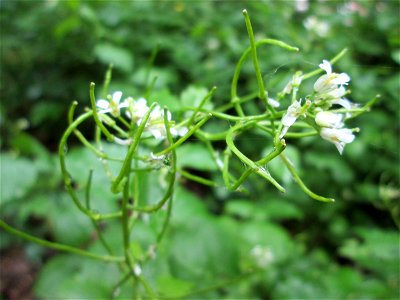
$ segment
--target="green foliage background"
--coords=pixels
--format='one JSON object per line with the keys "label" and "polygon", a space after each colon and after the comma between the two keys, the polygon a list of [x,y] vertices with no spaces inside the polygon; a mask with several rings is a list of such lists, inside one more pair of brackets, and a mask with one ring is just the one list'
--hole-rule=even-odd
{"label": "green foliage background", "polygon": [[[399,182],[400,10],[399,1],[310,1],[308,10],[300,12],[293,1],[1,1],[1,98],[0,115],[1,137],[1,218],[34,235],[100,252],[99,242],[92,237],[93,229],[89,221],[79,214],[63,189],[55,150],[66,123],[66,112],[72,100],[78,100],[81,108],[88,104],[88,82],[101,83],[109,63],[115,64],[111,88],[138,97],[144,93],[147,64],[154,48],[160,47],[151,73],[159,75],[152,97],[176,112],[186,99],[192,99],[215,85],[219,88],[213,99],[217,105],[229,101],[230,82],[236,62],[249,44],[241,11],[244,7],[249,11],[256,36],[280,39],[301,49],[298,55],[267,47],[259,52],[261,66],[272,94],[282,89],[289,72],[305,66],[305,71],[312,71],[324,59],[332,57],[345,47],[350,51],[334,68],[351,75],[351,100],[363,104],[380,93],[381,99],[371,112],[360,117],[352,125],[363,129],[354,142],[346,147],[342,158],[331,145],[315,137],[294,142],[287,148],[295,164],[299,166],[307,184],[317,192],[338,199],[333,205],[317,203],[305,196],[279,164],[273,164],[270,169],[285,185],[288,193],[281,195],[263,181],[255,177],[245,184],[250,193],[229,193],[223,188],[208,188],[183,180],[177,190],[172,220],[165,242],[154,259],[144,266],[144,274],[162,296],[182,296],[186,298],[339,299],[394,299],[399,297],[399,247],[400,193]],[[35,294],[42,299],[81,297],[108,298],[118,277],[118,268],[64,253],[49,257],[46,249],[22,241],[2,232],[1,250],[16,244],[23,246],[31,261],[41,267],[34,288]],[[97,160],[78,144],[69,150],[68,158],[78,191],[84,192],[89,165],[95,170],[93,198],[97,198],[99,210],[111,211],[116,208],[117,200],[104,184],[106,179]],[[220,181],[215,165],[201,145],[194,143],[182,147],[178,153],[180,166]],[[143,255],[156,234],[162,216],[156,215],[137,226],[132,234],[138,256]],[[250,250],[256,245],[268,246],[274,254],[274,260],[266,270],[234,281],[251,267]],[[250,60],[244,67],[240,83],[243,94],[256,90],[257,85]],[[242,141],[244,152],[256,156],[269,146],[268,141],[249,137]],[[158,175],[143,176],[142,187],[149,202],[159,191]],[[304,21],[311,16],[330,24],[326,36],[305,28]],[[106,227],[106,235],[117,245],[121,238],[117,222]],[[126,286],[121,290],[120,299],[141,291],[135,287]],[[207,290],[217,282],[226,283],[218,288]],[[201,294],[190,294],[197,290],[203,290]],[[114,145],[109,151],[119,151]]]}

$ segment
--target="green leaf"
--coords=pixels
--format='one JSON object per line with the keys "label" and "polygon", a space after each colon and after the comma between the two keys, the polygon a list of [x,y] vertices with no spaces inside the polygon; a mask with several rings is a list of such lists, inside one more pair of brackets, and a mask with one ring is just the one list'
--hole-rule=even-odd
{"label": "green leaf", "polygon": [[298,207],[291,203],[285,200],[287,199],[271,199],[269,200],[265,200],[264,204],[262,207],[266,214],[269,219],[278,220],[295,219],[299,220],[303,218],[304,214]]}
{"label": "green leaf", "polygon": [[[361,242],[355,239],[348,239],[340,249],[340,254],[355,261],[362,266],[380,274],[388,279],[394,279],[398,273],[398,267],[400,263],[399,251],[400,249],[398,232],[386,230],[386,231],[374,228],[360,228],[356,230],[360,237],[364,240]],[[400,284],[398,280],[396,284]]]}
{"label": "green leaf", "polygon": [[255,207],[254,203],[253,203],[248,200],[235,200],[231,199],[225,206],[225,213],[233,216],[237,216],[245,219],[249,219],[254,213],[256,208]]}
{"label": "green leaf", "polygon": [[0,156],[0,167],[1,171],[0,176],[1,195],[0,199],[2,205],[12,200],[20,198],[26,195],[36,182],[38,174],[36,167],[33,162],[27,159],[21,157],[17,157],[7,153],[2,153]]}
{"label": "green leaf", "polygon": [[42,268],[40,272],[34,288],[35,294],[41,299],[47,300],[58,299],[104,299],[109,298],[113,284],[117,283],[118,277],[118,271],[116,265],[104,263],[95,260],[85,259],[78,256],[70,255],[59,255],[52,259]]}
{"label": "green leaf", "polygon": [[197,170],[206,171],[213,171],[218,169],[218,168],[210,153],[204,145],[199,143],[192,143],[188,144],[185,144],[177,149],[177,164],[178,168],[192,168]]}
{"label": "green leaf", "polygon": [[178,296],[183,295],[189,292],[193,288],[194,284],[191,282],[182,280],[172,277],[160,277],[158,278],[157,279],[157,284],[158,290],[160,294],[166,297],[171,296]]}
{"label": "green leaf", "polygon": [[244,224],[240,228],[240,235],[247,245],[251,247],[258,245],[270,248],[274,259],[274,261],[281,261],[293,256],[296,251],[295,245],[294,245],[287,232],[281,227],[270,223],[262,222],[253,222]]}
{"label": "green leaf", "polygon": [[103,63],[107,65],[109,64],[113,64],[115,68],[119,69],[127,73],[133,72],[133,58],[131,52],[121,47],[108,43],[97,44],[94,50],[94,55]]}
{"label": "green leaf", "polygon": [[[182,105],[186,107],[197,107],[208,93],[209,92],[206,88],[202,87],[198,87],[190,85],[182,92],[180,97]],[[212,109],[213,107],[212,103],[209,101],[207,101],[203,108],[208,109]]]}
{"label": "green leaf", "polygon": [[173,112],[178,110],[181,108],[181,104],[176,96],[172,94],[171,93],[168,89],[164,89],[160,90],[157,90],[153,91],[151,95],[151,99],[155,102],[159,103],[161,107],[166,106],[169,110]]}

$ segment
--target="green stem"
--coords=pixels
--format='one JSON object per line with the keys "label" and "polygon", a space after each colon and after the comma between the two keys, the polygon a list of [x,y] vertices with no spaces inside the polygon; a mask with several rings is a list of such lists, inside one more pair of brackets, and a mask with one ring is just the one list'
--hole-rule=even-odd
{"label": "green stem", "polygon": [[304,192],[312,198],[319,201],[326,202],[334,202],[336,201],[332,198],[327,198],[316,194],[309,189],[308,189],[299,176],[293,165],[287,157],[282,153],[281,152],[280,156],[282,160],[285,164],[287,168],[290,172],[295,180]]}
{"label": "green stem", "polygon": [[120,257],[105,255],[100,255],[96,254],[70,246],[53,242],[51,242],[35,237],[24,232],[18,230],[10,226],[6,223],[0,219],[0,227],[8,232],[17,236],[21,238],[38,244],[46,247],[75,254],[83,256],[108,262],[120,262],[124,261],[124,257]]}
{"label": "green stem", "polygon": [[267,97],[267,92],[265,89],[261,72],[258,61],[257,53],[257,49],[255,44],[254,35],[249,15],[247,11],[248,10],[243,10],[243,14],[245,18],[246,27],[247,29],[250,42],[251,51],[253,64],[255,71],[259,88],[259,98],[263,101],[267,108],[271,113],[272,114],[274,114],[275,110],[272,106],[269,105]]}
{"label": "green stem", "polygon": [[[172,159],[171,172],[170,176],[171,176],[169,188],[166,194],[168,194],[168,198],[170,199],[168,203],[167,214],[165,219],[161,230],[157,237],[157,244],[160,244],[163,237],[164,237],[167,227],[169,223],[172,210],[173,200],[174,184],[175,184],[177,168],[177,162],[176,164],[177,157],[175,149],[173,150],[172,151]],[[168,113],[166,108],[164,108],[164,121],[166,130],[167,138],[168,142],[169,140],[169,144],[173,144],[173,139],[170,130],[168,119],[167,117]]]}
{"label": "green stem", "polygon": [[120,212],[102,215],[97,213],[92,212],[82,205],[75,192],[72,186],[72,181],[69,173],[67,169],[65,159],[65,155],[67,147],[67,141],[70,135],[75,131],[78,126],[93,115],[93,111],[89,111],[79,116],[76,120],[72,122],[64,133],[61,139],[59,146],[58,152],[60,164],[61,171],[64,181],[66,189],[78,209],[90,218],[96,220],[116,218],[120,217]]}
{"label": "green stem", "polygon": [[98,115],[97,110],[95,96],[94,90],[95,86],[95,83],[91,82],[90,85],[90,93],[89,93],[91,105],[93,112],[93,116],[96,124],[101,130],[106,137],[110,142],[114,141],[114,137],[108,130],[104,125],[100,119]]}
{"label": "green stem", "polygon": [[175,143],[171,145],[165,149],[153,155],[157,156],[161,156],[175,149],[180,145],[183,143],[192,135],[205,123],[212,117],[212,114],[209,114],[206,116],[199,122],[193,127],[182,137]]}
{"label": "green stem", "polygon": [[[113,252],[104,237],[102,233],[102,231],[99,225],[98,220],[95,220],[91,219],[92,224],[94,227],[96,231],[98,237],[101,243],[106,250],[110,255],[113,255]],[[90,194],[92,179],[93,172],[92,168],[89,172],[88,180],[86,186],[85,192],[86,204],[86,208],[91,211],[90,200]]]}
{"label": "green stem", "polygon": [[210,91],[202,100],[200,103],[195,109],[187,124],[187,127],[190,127],[192,124],[197,114],[202,108],[204,106],[208,99],[210,99],[215,92],[217,88],[214,86]]}
{"label": "green stem", "polygon": [[[237,88],[240,72],[243,64],[248,55],[253,51],[251,46],[244,51],[237,64],[235,70],[231,85],[231,100],[236,99],[236,103],[241,103],[252,99],[261,92],[248,95],[245,99],[242,99],[237,96]],[[299,51],[299,49],[291,46],[281,41],[273,39],[262,39],[254,44],[255,49],[256,48],[262,45],[266,45],[268,44],[278,46],[290,51]],[[218,109],[224,111],[232,107],[234,103],[230,103],[223,106]],[[265,90],[263,93],[265,94]],[[262,77],[261,80],[262,83]]]}
{"label": "green stem", "polygon": [[103,85],[102,94],[102,98],[105,99],[106,99],[108,92],[108,91],[112,76],[112,72],[113,64],[110,64],[106,72]]}
{"label": "green stem", "polygon": [[[75,136],[80,140],[82,144],[95,153],[98,157],[102,158],[106,158],[106,155],[101,151],[100,151],[90,143],[78,129],[75,129],[74,132]],[[78,103],[77,101],[73,101],[69,110],[68,117],[68,121],[70,126],[72,124],[75,110]]]}
{"label": "green stem", "polygon": [[113,181],[111,189],[113,193],[119,193],[122,189],[124,184],[126,184],[126,179],[130,172],[131,161],[139,142],[141,136],[148,120],[151,112],[158,104],[153,102],[149,109],[145,114],[136,132],[132,142],[129,147],[128,152],[126,156],[122,166],[120,172],[114,181]]}
{"label": "green stem", "polygon": [[182,169],[180,169],[179,172],[182,176],[188,179],[196,182],[207,186],[216,187],[217,185],[214,181],[206,179],[202,177],[194,175]]}
{"label": "green stem", "polygon": [[236,135],[236,131],[243,130],[247,128],[256,125],[253,121],[250,123],[242,124],[240,123],[232,127],[228,132],[226,139],[227,147],[229,147],[232,152],[244,163],[252,170],[250,171],[256,173],[264,178],[277,188],[280,192],[285,192],[285,189],[272,177],[268,171],[244,155],[235,145],[233,141]]}

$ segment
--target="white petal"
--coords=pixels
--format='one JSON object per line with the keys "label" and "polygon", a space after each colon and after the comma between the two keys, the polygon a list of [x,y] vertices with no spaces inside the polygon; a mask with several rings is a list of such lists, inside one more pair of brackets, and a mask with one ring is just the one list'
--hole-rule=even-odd
{"label": "white petal", "polygon": [[118,107],[120,108],[124,108],[129,107],[129,102],[125,100],[119,104]]}
{"label": "white petal", "polygon": [[297,117],[290,114],[286,114],[282,119],[282,124],[287,127],[289,127],[294,124],[297,118]]}
{"label": "white petal", "polygon": [[99,99],[96,103],[96,106],[99,108],[104,109],[108,109],[110,108],[110,104],[109,101],[103,99]]}
{"label": "white petal", "polygon": [[273,107],[279,107],[280,105],[281,104],[277,101],[271,98],[268,98],[268,102],[270,106],[271,105]]}
{"label": "white petal", "polygon": [[340,154],[341,156],[342,154],[344,149],[345,143],[341,142],[335,142],[334,144],[339,152]]}
{"label": "white petal", "polygon": [[332,73],[332,67],[330,63],[328,63],[330,62],[326,60],[322,60],[324,61],[320,64],[319,65],[320,68],[324,70],[325,70],[325,71],[328,75]]}
{"label": "white petal", "polygon": [[343,116],[342,114],[338,114],[327,111],[317,112],[315,119],[315,121],[319,126],[324,127],[335,128],[339,128],[343,127],[343,121],[342,123]]}
{"label": "white petal", "polygon": [[346,91],[344,86],[342,85],[340,85],[340,86],[329,92],[327,94],[333,98],[340,98],[345,95]]}
{"label": "white petal", "polygon": [[344,73],[339,73],[341,74],[336,74],[335,78],[332,81],[332,83],[340,85],[347,85],[351,78],[350,78],[348,74]]}
{"label": "white petal", "polygon": [[350,129],[345,128],[341,129],[329,128],[322,128],[320,132],[321,137],[326,140],[330,142],[334,143],[340,154],[342,154],[345,144],[350,143],[354,141],[355,137]]}
{"label": "white petal", "polygon": [[121,91],[117,91],[113,93],[112,98],[113,102],[117,103],[117,104],[119,103],[122,96],[122,92]]}
{"label": "white petal", "polygon": [[351,130],[346,128],[341,129],[337,130],[341,132],[339,134],[339,138],[342,142],[346,143],[350,143],[354,141],[355,137]]}
{"label": "white petal", "polygon": [[280,135],[279,138],[282,139],[287,132],[289,128],[289,126],[285,126],[285,128],[284,126]]}
{"label": "white petal", "polygon": [[148,129],[155,139],[157,139],[157,140],[165,138],[166,134],[165,132],[165,128],[154,126],[152,126],[148,128]]}
{"label": "white petal", "polygon": [[348,99],[344,98],[339,98],[341,99],[336,99],[331,102],[332,104],[336,104],[340,105],[346,109],[350,109],[352,108],[352,104]]}
{"label": "white petal", "polygon": [[329,75],[325,74],[325,75],[320,76],[317,80],[314,85],[314,90],[320,93],[326,90],[326,86],[328,81],[329,81]]}

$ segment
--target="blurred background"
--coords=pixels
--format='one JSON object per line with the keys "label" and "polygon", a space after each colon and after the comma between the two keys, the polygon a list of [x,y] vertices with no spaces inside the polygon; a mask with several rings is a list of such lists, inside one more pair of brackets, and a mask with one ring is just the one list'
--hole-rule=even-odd
{"label": "blurred background", "polygon": [[[308,186],[316,192],[337,199],[335,204],[318,203],[304,195],[279,164],[271,164],[271,170],[285,186],[287,193],[282,196],[260,178],[250,177],[247,194],[229,193],[223,188],[208,188],[183,180],[177,190],[174,213],[162,253],[143,270],[154,288],[163,295],[181,295],[239,276],[252,266],[251,251],[257,244],[272,253],[271,262],[265,270],[192,297],[196,298],[313,299],[394,299],[399,297],[399,250],[400,190],[399,184],[400,4],[395,0],[341,1],[67,1],[21,1],[1,0],[0,115],[1,139],[1,219],[36,236],[81,247],[96,247],[96,240],[90,223],[75,209],[64,191],[56,154],[58,143],[67,125],[67,111],[73,99],[79,102],[79,112],[89,105],[88,90],[90,81],[101,84],[109,64],[114,66],[110,91],[120,90],[137,98],[145,94],[148,63],[155,48],[159,49],[150,76],[158,75],[151,97],[177,111],[186,97],[203,93],[215,85],[218,89],[213,99],[215,107],[230,101],[230,84],[236,63],[249,44],[242,9],[248,9],[256,38],[275,38],[300,48],[300,53],[291,53],[275,47],[259,48],[259,60],[271,96],[283,88],[294,70],[313,71],[323,59],[330,59],[346,47],[348,51],[333,69],[350,74],[350,100],[364,105],[379,93],[380,99],[371,111],[349,122],[350,127],[360,127],[361,131],[341,157],[331,144],[314,138],[291,142],[288,151]],[[99,272],[103,265],[46,249],[1,232],[1,268],[0,285],[1,299],[46,299],[50,296],[109,298],[111,284],[116,283],[118,271],[107,265],[107,272]],[[181,149],[182,167],[218,181],[220,177],[215,166],[199,143]],[[97,163],[78,143],[70,143],[70,162],[77,175],[77,190],[87,181],[85,165]],[[239,94],[243,95],[258,90],[252,64],[248,60],[241,74]],[[241,140],[244,151],[251,157],[271,145],[261,139]],[[135,227],[138,247],[145,249],[154,233],[144,224]],[[119,235],[117,225],[107,227],[108,236]],[[90,138],[94,129],[88,126],[81,130]],[[155,190],[149,177],[143,189]],[[106,178],[98,177],[94,183],[101,186]],[[104,209],[114,209],[113,204],[104,204]]]}

